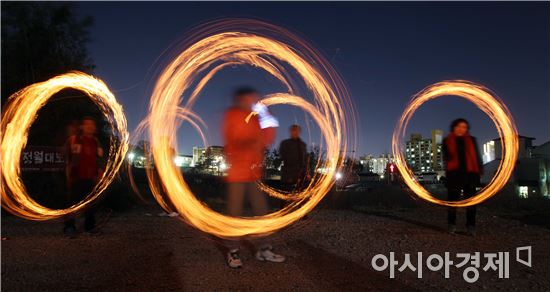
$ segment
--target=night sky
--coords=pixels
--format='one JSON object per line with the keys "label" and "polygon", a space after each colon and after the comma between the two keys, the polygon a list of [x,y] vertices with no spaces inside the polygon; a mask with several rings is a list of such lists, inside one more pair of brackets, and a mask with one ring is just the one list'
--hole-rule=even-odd
{"label": "night sky", "polygon": [[[78,13],[95,17],[89,49],[97,68],[94,73],[108,84],[124,107],[131,131],[146,116],[149,97],[161,64],[157,60],[167,48],[184,38],[189,30],[198,24],[225,17],[251,17],[283,26],[305,39],[322,53],[338,70],[347,84],[358,114],[356,154],[360,155],[390,152],[391,135],[396,122],[410,97],[425,87],[436,82],[451,79],[463,79],[483,84],[498,94],[505,102],[513,114],[521,135],[535,137],[537,145],[550,140],[550,3],[478,3],[464,2],[430,3],[340,3],[283,2],[263,3],[239,2],[235,3],[143,2],[75,2]],[[214,78],[203,92],[194,109],[208,124],[208,137],[211,145],[221,145],[220,126],[223,111],[231,104],[231,92],[237,86],[247,84],[255,86],[263,93],[284,91],[282,86],[274,78],[255,69],[243,67],[226,69]],[[431,129],[438,128],[448,131],[448,125],[454,118],[463,117],[471,121],[473,134],[481,143],[497,137],[496,129],[483,113],[465,100],[457,97],[446,97],[426,103],[413,117],[408,132],[429,135]],[[279,106],[272,109],[281,121],[277,142],[286,137],[288,125],[295,122],[305,126],[304,114],[298,109]],[[198,135],[189,127],[184,126],[178,133],[179,152],[190,155],[192,146],[202,145]],[[310,134],[304,133],[306,143],[319,143],[318,130],[312,129]]]}

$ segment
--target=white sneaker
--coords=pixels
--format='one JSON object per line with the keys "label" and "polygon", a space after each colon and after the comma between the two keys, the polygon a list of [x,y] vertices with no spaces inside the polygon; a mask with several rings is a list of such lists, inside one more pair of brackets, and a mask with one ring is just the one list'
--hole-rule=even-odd
{"label": "white sneaker", "polygon": [[281,255],[273,253],[272,250],[272,246],[267,246],[269,247],[262,248],[256,252],[256,259],[260,261],[266,261],[278,263],[281,263],[285,261],[285,257]]}
{"label": "white sneaker", "polygon": [[227,263],[230,268],[238,268],[242,267],[242,262],[239,256],[239,250],[237,249],[232,249],[234,250],[230,250],[227,254]]}

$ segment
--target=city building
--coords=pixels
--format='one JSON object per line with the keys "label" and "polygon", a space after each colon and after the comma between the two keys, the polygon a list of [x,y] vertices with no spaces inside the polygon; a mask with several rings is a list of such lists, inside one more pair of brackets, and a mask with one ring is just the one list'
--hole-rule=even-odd
{"label": "city building", "polygon": [[[541,196],[550,198],[550,141],[538,146],[533,146],[533,141],[535,138],[520,136],[518,138],[519,142],[518,157],[514,170],[505,188],[513,191],[520,197],[525,198],[537,196]],[[500,138],[492,140],[494,147],[494,159],[484,164],[484,173],[482,176],[482,183],[488,184],[495,174],[501,161],[502,155],[502,147]]]}
{"label": "city building", "polygon": [[193,156],[187,155],[178,155],[174,158],[174,162],[177,167],[181,167],[186,168],[191,167],[191,166],[193,162]]}
{"label": "city building", "polygon": [[359,163],[363,166],[363,173],[375,173],[379,175],[384,175],[386,171],[387,165],[395,162],[393,155],[389,154],[382,154],[378,157],[374,157],[373,155],[368,155],[364,156],[359,159]]}
{"label": "city building", "polygon": [[433,159],[431,159],[432,166],[432,170],[436,171],[440,171],[444,170],[443,161],[443,154],[441,144],[442,146],[443,141],[443,137],[444,133],[443,130],[435,129],[431,131],[431,136],[432,138],[431,143],[432,149]]}
{"label": "city building", "polygon": [[206,150],[206,148],[202,147],[193,147],[192,160],[192,165],[193,167],[197,165],[202,161],[203,161],[205,156]]}
{"label": "city building", "polygon": [[483,157],[482,159],[484,164],[493,161],[495,158],[495,141],[493,140],[483,144]]}
{"label": "city building", "polygon": [[223,146],[210,146],[208,147],[193,147],[192,164],[193,167],[199,164],[204,163],[207,159],[219,161],[224,160]]}
{"label": "city building", "polygon": [[412,134],[409,140],[405,144],[405,158],[408,165],[415,173],[433,172],[444,171],[443,162],[442,147],[443,135],[443,131],[436,129],[431,131],[431,138],[423,138],[421,134]]}
{"label": "city building", "polygon": [[210,146],[205,148],[203,147],[193,147],[193,153],[192,158],[191,167],[199,167],[203,170],[211,173],[221,175],[226,170],[228,166],[225,161],[224,150],[223,146]]}

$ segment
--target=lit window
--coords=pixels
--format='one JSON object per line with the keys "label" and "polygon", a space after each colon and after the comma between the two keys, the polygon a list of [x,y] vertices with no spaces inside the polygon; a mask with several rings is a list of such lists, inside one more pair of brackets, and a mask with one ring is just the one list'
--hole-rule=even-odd
{"label": "lit window", "polygon": [[526,186],[519,186],[519,197],[523,198],[527,198],[528,196],[528,187]]}

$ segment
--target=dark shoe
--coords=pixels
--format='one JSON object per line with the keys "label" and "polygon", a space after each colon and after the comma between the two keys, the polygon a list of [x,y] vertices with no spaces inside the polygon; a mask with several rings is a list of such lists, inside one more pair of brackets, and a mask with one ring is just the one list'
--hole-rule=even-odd
{"label": "dark shoe", "polygon": [[103,233],[99,230],[94,228],[92,229],[84,231],[90,236],[98,236],[102,234]]}
{"label": "dark shoe", "polygon": [[83,226],[85,231],[88,232],[89,232],[95,229],[96,228],[96,224],[95,219],[93,216],[87,215],[84,222],[84,226]]}
{"label": "dark shoe", "polygon": [[73,239],[76,238],[78,234],[76,228],[73,226],[66,226],[65,228],[64,226],[63,232],[67,238]]}
{"label": "dark shoe", "polygon": [[449,224],[448,226],[448,230],[447,230],[449,234],[455,234],[456,232],[456,225],[452,224]]}
{"label": "dark shoe", "polygon": [[470,236],[475,236],[476,234],[476,230],[475,226],[467,226],[467,234]]}

